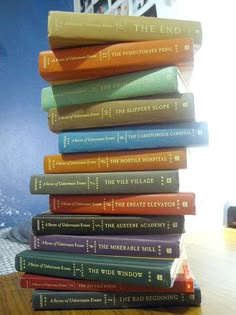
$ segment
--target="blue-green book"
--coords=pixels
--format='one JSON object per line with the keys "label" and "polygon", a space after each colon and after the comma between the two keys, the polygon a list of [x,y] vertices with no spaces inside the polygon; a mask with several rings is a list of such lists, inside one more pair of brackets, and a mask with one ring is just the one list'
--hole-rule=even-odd
{"label": "blue-green book", "polygon": [[187,88],[185,82],[176,66],[169,66],[171,67],[156,68],[149,70],[128,73],[104,78],[87,80],[65,84],[57,85],[50,87],[43,88],[41,92],[41,103],[42,109],[46,111],[50,108],[73,105],[76,105],[104,101],[137,97],[151,95],[175,93],[186,92]]}
{"label": "blue-green book", "polygon": [[113,309],[136,308],[150,308],[176,306],[184,307],[195,306],[199,306],[201,303],[201,291],[199,285],[195,283],[193,292],[183,292],[179,293],[171,292],[154,292],[150,293],[146,292],[102,292],[70,291],[37,290],[32,291],[32,308],[36,310],[65,310],[88,309]]}
{"label": "blue-green book", "polygon": [[124,127],[92,129],[67,132],[61,132],[58,137],[59,143],[59,152],[63,153],[84,152],[93,152],[118,150],[147,149],[166,147],[178,147],[201,146],[208,144],[208,126],[207,122],[188,122],[184,123],[166,124],[142,125]]}
{"label": "blue-green book", "polygon": [[109,255],[102,256],[98,255],[92,255],[57,252],[28,250],[24,250],[15,256],[15,267],[17,271],[35,274],[55,276],[63,278],[95,280],[119,283],[127,283],[141,285],[150,285],[168,288],[172,287],[177,273],[178,268],[182,261],[182,257],[178,258],[170,259],[131,257],[127,256],[125,257]]}

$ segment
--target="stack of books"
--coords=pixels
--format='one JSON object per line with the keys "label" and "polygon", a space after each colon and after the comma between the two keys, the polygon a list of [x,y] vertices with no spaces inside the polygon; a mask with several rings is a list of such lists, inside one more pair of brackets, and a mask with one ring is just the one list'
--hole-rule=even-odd
{"label": "stack of books", "polygon": [[201,45],[201,26],[199,22],[152,18],[102,15],[51,11],[48,17],[48,37],[51,50],[40,52],[38,62],[40,75],[52,85],[41,90],[42,109],[48,112],[49,129],[58,134],[59,153],[44,156],[44,174],[31,175],[30,188],[32,194],[49,194],[49,211],[40,213],[32,218],[31,250],[24,251],[16,255],[16,269],[24,272],[21,281],[21,287],[33,288],[32,305],[33,309],[79,309],[156,307],[166,305],[199,305],[201,301],[201,291],[190,270],[184,247],[185,215],[195,215],[195,192],[180,192],[179,170],[187,168],[186,147],[208,145],[207,123],[195,121],[193,94],[188,91],[184,76],[185,70],[193,67],[194,51]]}

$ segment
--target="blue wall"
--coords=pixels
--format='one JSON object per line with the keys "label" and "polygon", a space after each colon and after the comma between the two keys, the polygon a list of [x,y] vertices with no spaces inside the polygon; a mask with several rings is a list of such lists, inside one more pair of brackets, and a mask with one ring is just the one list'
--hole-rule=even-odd
{"label": "blue wall", "polygon": [[43,155],[58,152],[56,135],[49,131],[47,123],[47,114],[41,111],[40,100],[41,89],[48,84],[38,75],[37,64],[38,51],[49,49],[47,38],[47,18],[49,10],[73,11],[73,0],[26,0],[22,1],[14,0],[1,1],[0,8],[0,128],[0,141],[1,145],[0,156],[0,228],[13,226],[28,219],[34,214],[48,210],[48,196],[38,195],[31,195],[29,191],[29,181],[32,174],[43,173]]}

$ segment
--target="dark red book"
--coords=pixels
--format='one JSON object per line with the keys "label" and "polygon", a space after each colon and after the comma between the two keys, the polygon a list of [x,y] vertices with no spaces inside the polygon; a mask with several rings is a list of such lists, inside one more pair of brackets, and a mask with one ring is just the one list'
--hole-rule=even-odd
{"label": "dark red book", "polygon": [[52,213],[71,214],[100,214],[104,215],[108,214],[117,215],[196,215],[195,200],[195,194],[188,192],[177,192],[179,193],[136,194],[103,195],[50,195],[49,198],[50,209]]}

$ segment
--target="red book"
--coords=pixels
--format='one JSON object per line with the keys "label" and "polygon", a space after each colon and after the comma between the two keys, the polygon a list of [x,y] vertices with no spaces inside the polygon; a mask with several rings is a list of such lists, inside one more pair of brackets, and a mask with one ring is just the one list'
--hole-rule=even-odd
{"label": "red book", "polygon": [[49,195],[49,203],[51,212],[58,213],[64,213],[69,214],[73,213],[82,214],[92,214],[133,215],[195,215],[195,194],[191,193],[177,192],[179,193],[149,194],[105,195]]}

